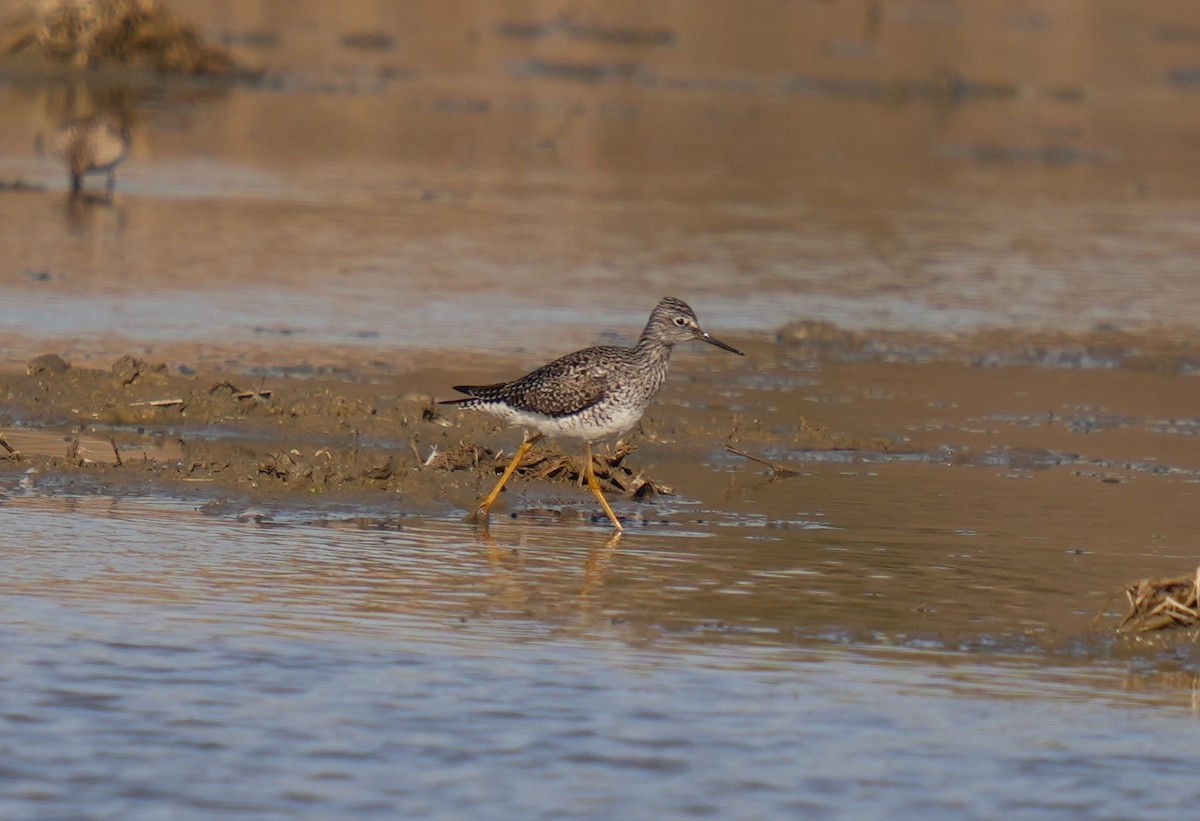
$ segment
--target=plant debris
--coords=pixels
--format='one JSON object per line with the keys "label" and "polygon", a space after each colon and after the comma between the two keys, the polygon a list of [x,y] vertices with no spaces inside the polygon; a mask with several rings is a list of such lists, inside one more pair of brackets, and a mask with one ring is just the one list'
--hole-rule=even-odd
{"label": "plant debris", "polygon": [[1200,608],[1197,597],[1200,586],[1200,566],[1194,575],[1157,580],[1141,580],[1126,587],[1124,591],[1129,603],[1129,609],[1116,630],[1125,632],[1146,632],[1170,628],[1187,628],[1196,626],[1200,619]]}
{"label": "plant debris", "polygon": [[788,468],[780,464],[744,451],[737,448],[727,443],[723,448],[728,452],[733,454],[767,466],[769,470],[769,474],[772,481],[778,479],[788,478],[799,475],[799,471]]}
{"label": "plant debris", "polygon": [[230,76],[247,75],[224,49],[205,43],[197,28],[173,15],[162,0],[39,0],[0,26],[0,50],[6,55],[26,54],[41,57],[53,64],[82,69],[109,66],[140,68],[164,73],[212,76]]}
{"label": "plant debris", "polygon": [[[658,494],[673,495],[673,488],[650,479],[624,464],[625,458],[636,450],[636,446],[620,441],[607,453],[594,455],[594,472],[603,488],[624,494],[633,499],[644,500]],[[584,484],[582,459],[552,446],[532,448],[518,466],[514,474],[524,478],[580,485]],[[481,470],[488,475],[500,475],[511,457],[503,452],[463,442],[456,447],[443,452],[437,452],[425,461],[424,467],[445,471],[466,470]]]}

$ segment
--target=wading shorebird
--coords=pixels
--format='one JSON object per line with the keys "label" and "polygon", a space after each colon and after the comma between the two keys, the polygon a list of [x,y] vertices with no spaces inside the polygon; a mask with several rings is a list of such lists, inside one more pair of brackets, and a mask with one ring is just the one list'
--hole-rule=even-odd
{"label": "wading shorebird", "polygon": [[128,129],[114,119],[104,114],[94,114],[89,116],[67,121],[58,129],[53,138],[52,145],[55,154],[64,159],[67,164],[71,182],[72,193],[77,194],[83,190],[83,176],[92,173],[105,173],[107,177],[106,192],[111,199],[115,188],[115,168],[124,158],[131,143],[131,136]]}
{"label": "wading shorebird", "polygon": [[499,494],[530,448],[546,436],[560,436],[584,440],[585,448],[583,472],[586,482],[618,532],[623,528],[605,498],[593,468],[592,444],[627,432],[635,426],[665,381],[674,344],[695,340],[703,341],[739,355],[743,353],[702,330],[692,309],[680,299],[665,297],[655,306],[635,347],[601,345],[570,353],[513,381],[481,386],[453,386],[456,391],[468,394],[470,398],[441,401],[488,413],[509,424],[522,426],[527,431],[522,443],[492,491],[475,507],[474,518],[486,519]]}

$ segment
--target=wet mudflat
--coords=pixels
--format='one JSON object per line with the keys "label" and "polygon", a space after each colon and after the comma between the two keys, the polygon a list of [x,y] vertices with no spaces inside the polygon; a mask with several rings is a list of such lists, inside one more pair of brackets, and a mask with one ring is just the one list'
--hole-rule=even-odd
{"label": "wet mudflat", "polygon": [[[296,5],[176,6],[263,75],[257,83],[138,85],[2,74],[0,376],[0,451],[0,620],[6,761],[0,815],[19,817],[779,817],[784,816],[1123,817],[1182,812],[1194,805],[1195,635],[1117,633],[1128,582],[1192,573],[1200,562],[1200,338],[1193,271],[1200,211],[1192,167],[1195,21],[1187,3],[1135,11],[1122,4],[758,4],[747,28],[670,3],[539,15],[513,3],[435,14],[422,8],[323,12]],[[462,521],[521,435],[437,404],[457,384],[503,380],[584,344],[632,342],[657,298],[684,297],[707,328],[748,355],[681,347],[667,386],[604,479],[627,533],[615,540],[564,449],[548,448],[511,484],[486,531]],[[31,147],[71,107],[109,102],[133,114],[134,144],[112,199],[68,197],[60,166]]]}

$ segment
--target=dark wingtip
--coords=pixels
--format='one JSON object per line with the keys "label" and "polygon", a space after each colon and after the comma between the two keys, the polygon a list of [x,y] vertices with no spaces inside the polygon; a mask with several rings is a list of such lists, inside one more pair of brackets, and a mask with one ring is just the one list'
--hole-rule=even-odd
{"label": "dark wingtip", "polygon": [[478,389],[477,386],[462,385],[458,386],[453,386],[453,390],[457,391],[461,393],[467,394],[468,398],[462,399],[440,400],[437,404],[445,405],[454,404],[460,404],[471,401],[475,396],[475,391]]}

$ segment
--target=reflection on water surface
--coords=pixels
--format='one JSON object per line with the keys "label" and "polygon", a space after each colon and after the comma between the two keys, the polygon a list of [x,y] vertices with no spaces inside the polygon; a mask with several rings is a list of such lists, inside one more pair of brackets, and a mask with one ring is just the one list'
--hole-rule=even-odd
{"label": "reflection on water surface", "polygon": [[[0,508],[2,551],[6,770],[0,808],[15,817],[73,814],[82,805],[101,817],[368,817],[420,816],[563,817],[644,817],[700,813],[764,818],[794,813],[1077,813],[1109,806],[1180,806],[1188,800],[1171,786],[1192,764],[1156,743],[1191,711],[1195,684],[1130,674],[1116,663],[925,650],[887,650],[799,640],[776,629],[785,619],[814,618],[821,609],[803,605],[807,576],[771,573],[779,554],[753,551],[757,543],[712,526],[628,534],[617,546],[598,528],[496,526],[491,543],[458,523],[252,524],[203,516],[174,503],[102,498],[48,499],[9,497]],[[1152,769],[1136,763],[1147,744],[1157,749]],[[825,575],[829,595],[839,595],[837,577]],[[857,607],[870,611],[878,600],[864,596]]]}

